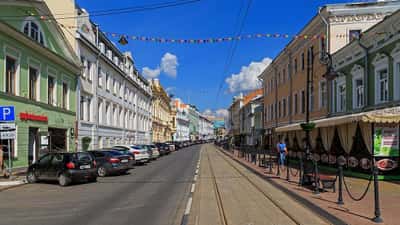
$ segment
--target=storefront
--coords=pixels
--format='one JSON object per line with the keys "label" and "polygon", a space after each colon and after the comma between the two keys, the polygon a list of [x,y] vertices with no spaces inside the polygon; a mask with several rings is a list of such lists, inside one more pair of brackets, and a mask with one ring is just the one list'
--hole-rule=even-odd
{"label": "storefront", "polygon": [[[391,175],[400,176],[398,165],[399,161],[399,137],[400,107],[393,107],[384,109],[333,117],[314,121],[315,127],[310,134],[310,142],[314,159],[318,160],[321,164],[336,167],[338,157],[346,159],[346,166],[351,168],[356,171],[367,173],[370,171],[373,159],[375,161],[381,175]],[[277,135],[281,136],[286,142],[288,146],[290,156],[297,157],[305,154],[305,133],[301,128],[300,123],[283,126],[276,129]]]}

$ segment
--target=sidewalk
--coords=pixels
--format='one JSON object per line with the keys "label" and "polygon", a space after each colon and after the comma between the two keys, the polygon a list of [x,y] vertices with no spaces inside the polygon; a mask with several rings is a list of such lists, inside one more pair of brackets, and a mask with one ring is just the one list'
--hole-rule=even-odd
{"label": "sidewalk", "polygon": [[27,183],[25,174],[16,174],[11,177],[11,179],[9,178],[0,177],[0,192],[5,190],[23,185]]}
{"label": "sidewalk", "polygon": [[[338,187],[336,193],[334,193],[330,190],[317,195],[313,194],[313,191],[304,187],[298,186],[299,174],[296,175],[297,171],[294,168],[290,174],[290,182],[286,181],[286,170],[282,171],[281,172],[280,180],[276,175],[276,170],[274,169],[272,174],[268,174],[269,170],[258,166],[238,156],[237,151],[233,153],[222,150],[225,153],[263,177],[268,179],[270,182],[275,184],[283,189],[285,189],[295,196],[324,210],[330,214],[343,220],[349,224],[357,224],[361,225],[370,224],[377,224],[371,221],[374,216],[374,193],[373,182],[371,185],[365,198],[357,202],[352,200],[349,196],[344,187],[343,188],[343,197],[344,205],[340,205],[336,204],[338,196]],[[398,211],[398,205],[400,201],[400,186],[398,182],[393,182],[379,181],[380,197],[380,201],[383,224],[392,225],[399,224],[400,219],[400,215]],[[348,184],[351,194],[357,198],[362,194],[367,186],[368,180],[361,179],[357,178],[345,177],[346,183]]]}

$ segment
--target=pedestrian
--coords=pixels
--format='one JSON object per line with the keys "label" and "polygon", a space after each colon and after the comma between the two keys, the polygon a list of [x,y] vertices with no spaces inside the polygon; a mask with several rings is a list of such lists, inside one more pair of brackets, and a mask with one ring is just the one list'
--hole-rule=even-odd
{"label": "pedestrian", "polygon": [[287,148],[286,145],[283,140],[280,140],[278,144],[277,145],[277,149],[279,156],[279,165],[283,166],[284,164],[285,166],[285,160],[287,152]]}

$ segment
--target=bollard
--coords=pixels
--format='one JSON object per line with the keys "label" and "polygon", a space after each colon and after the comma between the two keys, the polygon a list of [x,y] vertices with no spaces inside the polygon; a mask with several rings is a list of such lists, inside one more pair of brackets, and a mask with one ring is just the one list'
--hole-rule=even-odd
{"label": "bollard", "polygon": [[271,151],[269,154],[269,173],[272,174],[272,160]]}
{"label": "bollard", "polygon": [[278,154],[277,161],[277,174],[275,175],[280,176],[280,157]]}
{"label": "bollard", "polygon": [[376,166],[377,165],[374,165],[373,170],[374,188],[374,198],[375,208],[374,212],[375,216],[372,220],[373,222],[378,223],[382,223],[383,221],[383,219],[381,217],[380,205],[379,200],[379,191],[378,174],[378,170]]}
{"label": "bollard", "polygon": [[343,199],[343,195],[342,190],[343,192],[343,185],[342,187],[343,183],[342,184],[343,180],[343,166],[341,165],[339,165],[339,180],[338,187],[339,185],[338,190],[338,199],[337,204],[342,205],[344,204]]}
{"label": "bollard", "polygon": [[303,186],[303,159],[301,155],[300,159],[299,172],[299,186]]}
{"label": "bollard", "polygon": [[287,172],[286,176],[286,180],[289,181],[290,180],[289,175],[289,158],[290,157],[286,158],[287,163],[286,164],[286,172]]}
{"label": "bollard", "polygon": [[315,175],[314,176],[315,187],[314,194],[319,194],[319,183],[318,168],[317,161],[313,160],[314,164]]}

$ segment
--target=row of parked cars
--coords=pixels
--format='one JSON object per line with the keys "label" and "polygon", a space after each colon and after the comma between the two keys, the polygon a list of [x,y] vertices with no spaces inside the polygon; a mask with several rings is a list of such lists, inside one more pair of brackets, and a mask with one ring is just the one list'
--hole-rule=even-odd
{"label": "row of parked cars", "polygon": [[44,180],[55,180],[62,186],[66,186],[74,182],[79,182],[83,181],[92,182],[96,182],[98,177],[104,177],[110,175],[116,175],[125,174],[137,165],[143,165],[157,159],[162,156],[168,155],[172,152],[191,145],[203,143],[195,141],[193,142],[182,142],[160,143],[156,143],[148,145],[116,145],[110,148],[80,152],[52,152],[45,154],[38,160],[28,167],[27,176],[27,182],[32,183]]}

